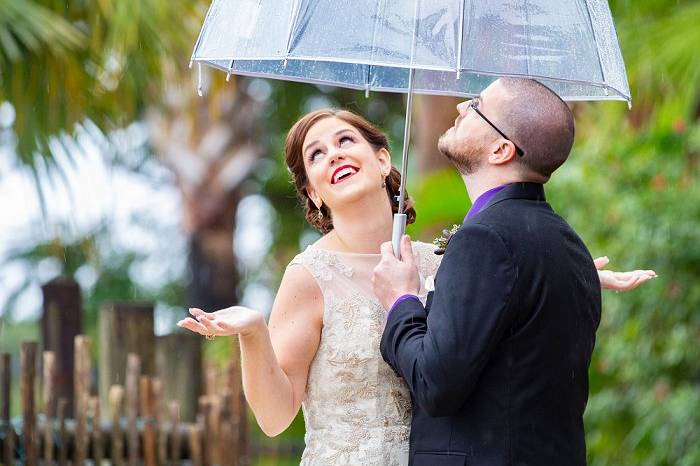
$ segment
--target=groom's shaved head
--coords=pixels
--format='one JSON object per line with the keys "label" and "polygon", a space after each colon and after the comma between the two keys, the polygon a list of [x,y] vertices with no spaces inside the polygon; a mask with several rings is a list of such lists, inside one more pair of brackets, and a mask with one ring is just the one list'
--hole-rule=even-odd
{"label": "groom's shaved head", "polygon": [[573,114],[566,103],[554,92],[536,80],[517,78],[501,78],[498,80],[504,92],[501,101],[499,122],[503,122],[503,130],[524,152],[524,156],[518,158],[518,162],[523,168],[525,173],[540,179],[532,180],[544,182],[549,179],[552,173],[566,161],[573,144],[575,131]]}

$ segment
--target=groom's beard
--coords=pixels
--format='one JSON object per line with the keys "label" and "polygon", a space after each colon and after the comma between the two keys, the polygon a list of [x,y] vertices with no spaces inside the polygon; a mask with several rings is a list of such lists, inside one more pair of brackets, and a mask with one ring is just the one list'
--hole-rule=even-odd
{"label": "groom's beard", "polygon": [[468,175],[475,173],[480,166],[481,161],[479,155],[482,152],[480,147],[473,144],[463,141],[461,145],[456,142],[453,138],[449,138],[446,133],[439,138],[438,145],[438,150],[446,157],[450,160],[460,173]]}

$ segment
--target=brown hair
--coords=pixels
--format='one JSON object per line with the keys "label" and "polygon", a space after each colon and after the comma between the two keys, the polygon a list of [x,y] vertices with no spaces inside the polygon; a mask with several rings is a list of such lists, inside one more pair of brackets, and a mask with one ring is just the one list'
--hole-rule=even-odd
{"label": "brown hair", "polygon": [[[308,223],[324,234],[330,232],[333,228],[331,212],[325,204],[321,206],[322,217],[319,217],[319,210],[308,196],[306,189],[308,182],[302,151],[302,147],[305,137],[312,126],[322,119],[335,117],[353,126],[372,147],[376,151],[383,149],[388,150],[388,140],[385,134],[361,116],[346,110],[328,108],[310,112],[298,120],[288,132],[285,143],[285,159],[306,217]],[[386,180],[386,191],[391,203],[393,214],[398,212],[398,198],[401,181],[401,173],[393,166]],[[404,205],[408,223],[414,223],[416,216],[413,201],[406,191]]]}

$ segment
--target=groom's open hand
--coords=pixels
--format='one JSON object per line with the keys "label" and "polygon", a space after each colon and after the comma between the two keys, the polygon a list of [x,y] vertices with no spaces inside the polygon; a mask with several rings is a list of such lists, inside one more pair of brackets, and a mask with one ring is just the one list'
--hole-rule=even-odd
{"label": "groom's open hand", "polygon": [[420,281],[417,268],[415,264],[411,241],[409,235],[404,235],[401,240],[400,248],[401,252],[401,261],[394,256],[392,242],[386,242],[381,245],[382,258],[374,270],[372,280],[374,292],[385,309],[389,311],[399,297],[409,294],[416,295],[420,287]]}

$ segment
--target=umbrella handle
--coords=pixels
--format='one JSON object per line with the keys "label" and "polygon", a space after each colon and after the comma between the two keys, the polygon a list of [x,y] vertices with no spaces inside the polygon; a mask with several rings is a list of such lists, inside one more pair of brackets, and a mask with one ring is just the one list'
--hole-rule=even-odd
{"label": "umbrella handle", "polygon": [[401,259],[400,243],[403,235],[404,235],[407,221],[407,214],[399,214],[394,214],[392,236],[392,242],[393,250],[394,254],[397,259]]}

